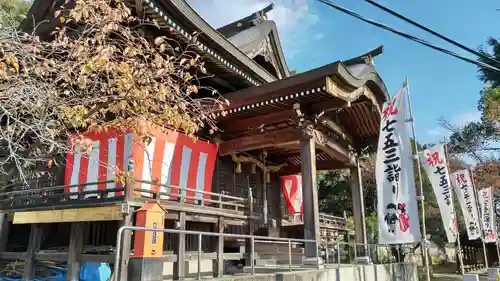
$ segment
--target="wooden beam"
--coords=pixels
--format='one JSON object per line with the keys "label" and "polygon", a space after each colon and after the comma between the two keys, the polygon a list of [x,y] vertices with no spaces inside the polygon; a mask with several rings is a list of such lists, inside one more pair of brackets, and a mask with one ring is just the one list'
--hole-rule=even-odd
{"label": "wooden beam", "polygon": [[[318,103],[317,103],[310,106],[312,112],[317,113],[326,112],[324,113],[340,109],[347,108],[348,106],[347,102],[345,102],[341,105],[339,105],[339,100],[330,100]],[[353,102],[351,102],[351,107],[359,106],[364,104],[371,103],[369,100],[357,100]]]}
{"label": "wooden beam", "polygon": [[314,129],[314,139],[316,143],[317,147],[326,153],[342,162],[347,164],[347,166],[352,167],[356,166],[355,156],[347,148],[342,146],[337,142],[333,140],[318,130]]}
{"label": "wooden beam", "polygon": [[112,206],[81,208],[39,211],[17,212],[14,215],[13,224],[48,223],[71,222],[94,221],[122,220],[121,205],[112,205]]}
{"label": "wooden beam", "polygon": [[224,133],[231,133],[250,130],[261,128],[266,125],[275,124],[281,123],[290,120],[296,120],[297,116],[296,112],[290,109],[288,109],[254,117],[243,119],[232,118],[229,115],[229,118],[221,120],[219,126]]}
{"label": "wooden beam", "polygon": [[[336,170],[344,168],[348,168],[346,167],[348,166],[339,161],[335,160],[328,160],[326,161],[316,160],[316,170],[319,171],[332,170]],[[296,174],[301,173],[301,165],[292,165],[290,166],[284,167],[283,170],[280,170],[280,175],[283,174],[283,175],[290,174]]]}
{"label": "wooden beam", "polygon": [[354,142],[354,140],[352,137],[343,127],[324,115],[322,115],[319,119],[318,121],[320,124],[333,131],[337,134],[343,139],[347,141],[351,144],[355,143]]}
{"label": "wooden beam", "polygon": [[300,132],[298,128],[289,127],[284,129],[274,131],[266,132],[256,135],[247,136],[222,142],[219,147],[219,152],[221,156],[243,152],[253,150],[261,149],[269,147],[273,147],[289,143],[297,143],[300,139]]}

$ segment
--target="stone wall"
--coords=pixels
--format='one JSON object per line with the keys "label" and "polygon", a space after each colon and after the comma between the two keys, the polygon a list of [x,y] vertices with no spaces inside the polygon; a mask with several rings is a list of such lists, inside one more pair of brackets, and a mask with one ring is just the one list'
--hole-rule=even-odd
{"label": "stone wall", "polygon": [[418,281],[418,272],[416,264],[388,264],[386,265],[368,265],[348,266],[337,268],[329,268],[317,270],[301,271],[261,274],[263,273],[253,276],[234,276],[221,278],[216,280],[239,281]]}

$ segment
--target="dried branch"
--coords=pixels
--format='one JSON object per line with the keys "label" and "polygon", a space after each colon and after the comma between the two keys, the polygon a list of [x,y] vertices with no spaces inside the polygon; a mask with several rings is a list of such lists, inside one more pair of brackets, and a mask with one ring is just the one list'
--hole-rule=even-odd
{"label": "dried branch", "polygon": [[[484,149],[485,144],[482,142],[477,142],[471,143],[468,139],[461,135],[462,133],[461,128],[452,124],[443,118],[442,117],[439,121],[440,126],[450,132],[458,138],[459,143],[455,143],[452,139],[448,145],[449,152],[452,154],[456,154],[463,150],[472,157],[476,159],[480,163],[484,161],[483,157],[481,157],[476,151]],[[459,149],[458,147],[459,146],[463,149]]]}
{"label": "dried branch", "polygon": [[[180,130],[189,135],[193,135],[206,125],[213,132],[217,130],[214,112],[228,103],[213,89],[202,86],[199,81],[206,73],[203,61],[189,46],[178,44],[173,48],[171,39],[164,37],[145,37],[147,29],[155,28],[159,32],[159,26],[134,17],[122,1],[102,0],[77,0],[74,9],[60,11],[55,14],[62,24],[54,32],[54,41],[43,42],[33,35],[0,29],[0,143],[5,152],[0,154],[0,172],[15,178],[23,179],[27,171],[37,163],[44,162],[51,163],[53,155],[69,152],[68,139],[76,133],[88,130],[97,132],[114,128],[124,132],[129,130],[145,138],[149,136],[153,125],[163,130],[171,129]],[[87,152],[91,150],[92,142],[84,137],[75,137],[71,143],[80,145]]]}

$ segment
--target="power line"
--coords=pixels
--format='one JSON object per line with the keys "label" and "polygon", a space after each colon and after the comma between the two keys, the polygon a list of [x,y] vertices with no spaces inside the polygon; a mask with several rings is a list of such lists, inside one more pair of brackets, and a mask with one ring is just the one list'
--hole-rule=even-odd
{"label": "power line", "polygon": [[441,52],[470,63],[480,67],[488,68],[488,69],[500,72],[500,69],[485,63],[475,60],[461,56],[453,52],[443,48],[434,45],[424,40],[408,34],[397,30],[391,27],[386,25],[366,18],[354,12],[335,4],[328,0],[317,0],[329,6],[349,15],[359,19],[370,24],[389,31],[405,38],[416,42],[426,46],[430,48]]}
{"label": "power line", "polygon": [[496,60],[496,59],[472,49],[433,30],[427,27],[416,22],[411,19],[392,10],[372,0],[363,0],[366,2],[394,16],[421,29],[434,35],[443,40],[456,46],[477,56],[489,60],[494,63],[500,65],[500,61]]}

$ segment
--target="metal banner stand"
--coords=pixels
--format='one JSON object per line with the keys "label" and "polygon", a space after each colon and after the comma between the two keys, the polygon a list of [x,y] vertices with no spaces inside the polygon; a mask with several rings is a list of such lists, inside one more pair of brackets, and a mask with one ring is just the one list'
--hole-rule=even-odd
{"label": "metal banner stand", "polygon": [[422,239],[421,244],[423,256],[423,261],[426,267],[426,280],[431,281],[430,266],[429,262],[428,249],[428,245],[425,221],[425,203],[423,192],[423,185],[421,168],[421,164],[418,155],[418,149],[415,130],[414,121],[412,110],[410,90],[408,82],[408,78],[406,76],[405,83],[406,91],[408,99],[409,113],[410,116],[409,121],[411,123],[412,133],[414,144],[414,153],[417,153],[413,155],[417,162],[417,167],[418,171],[419,179],[420,202],[422,223]]}

